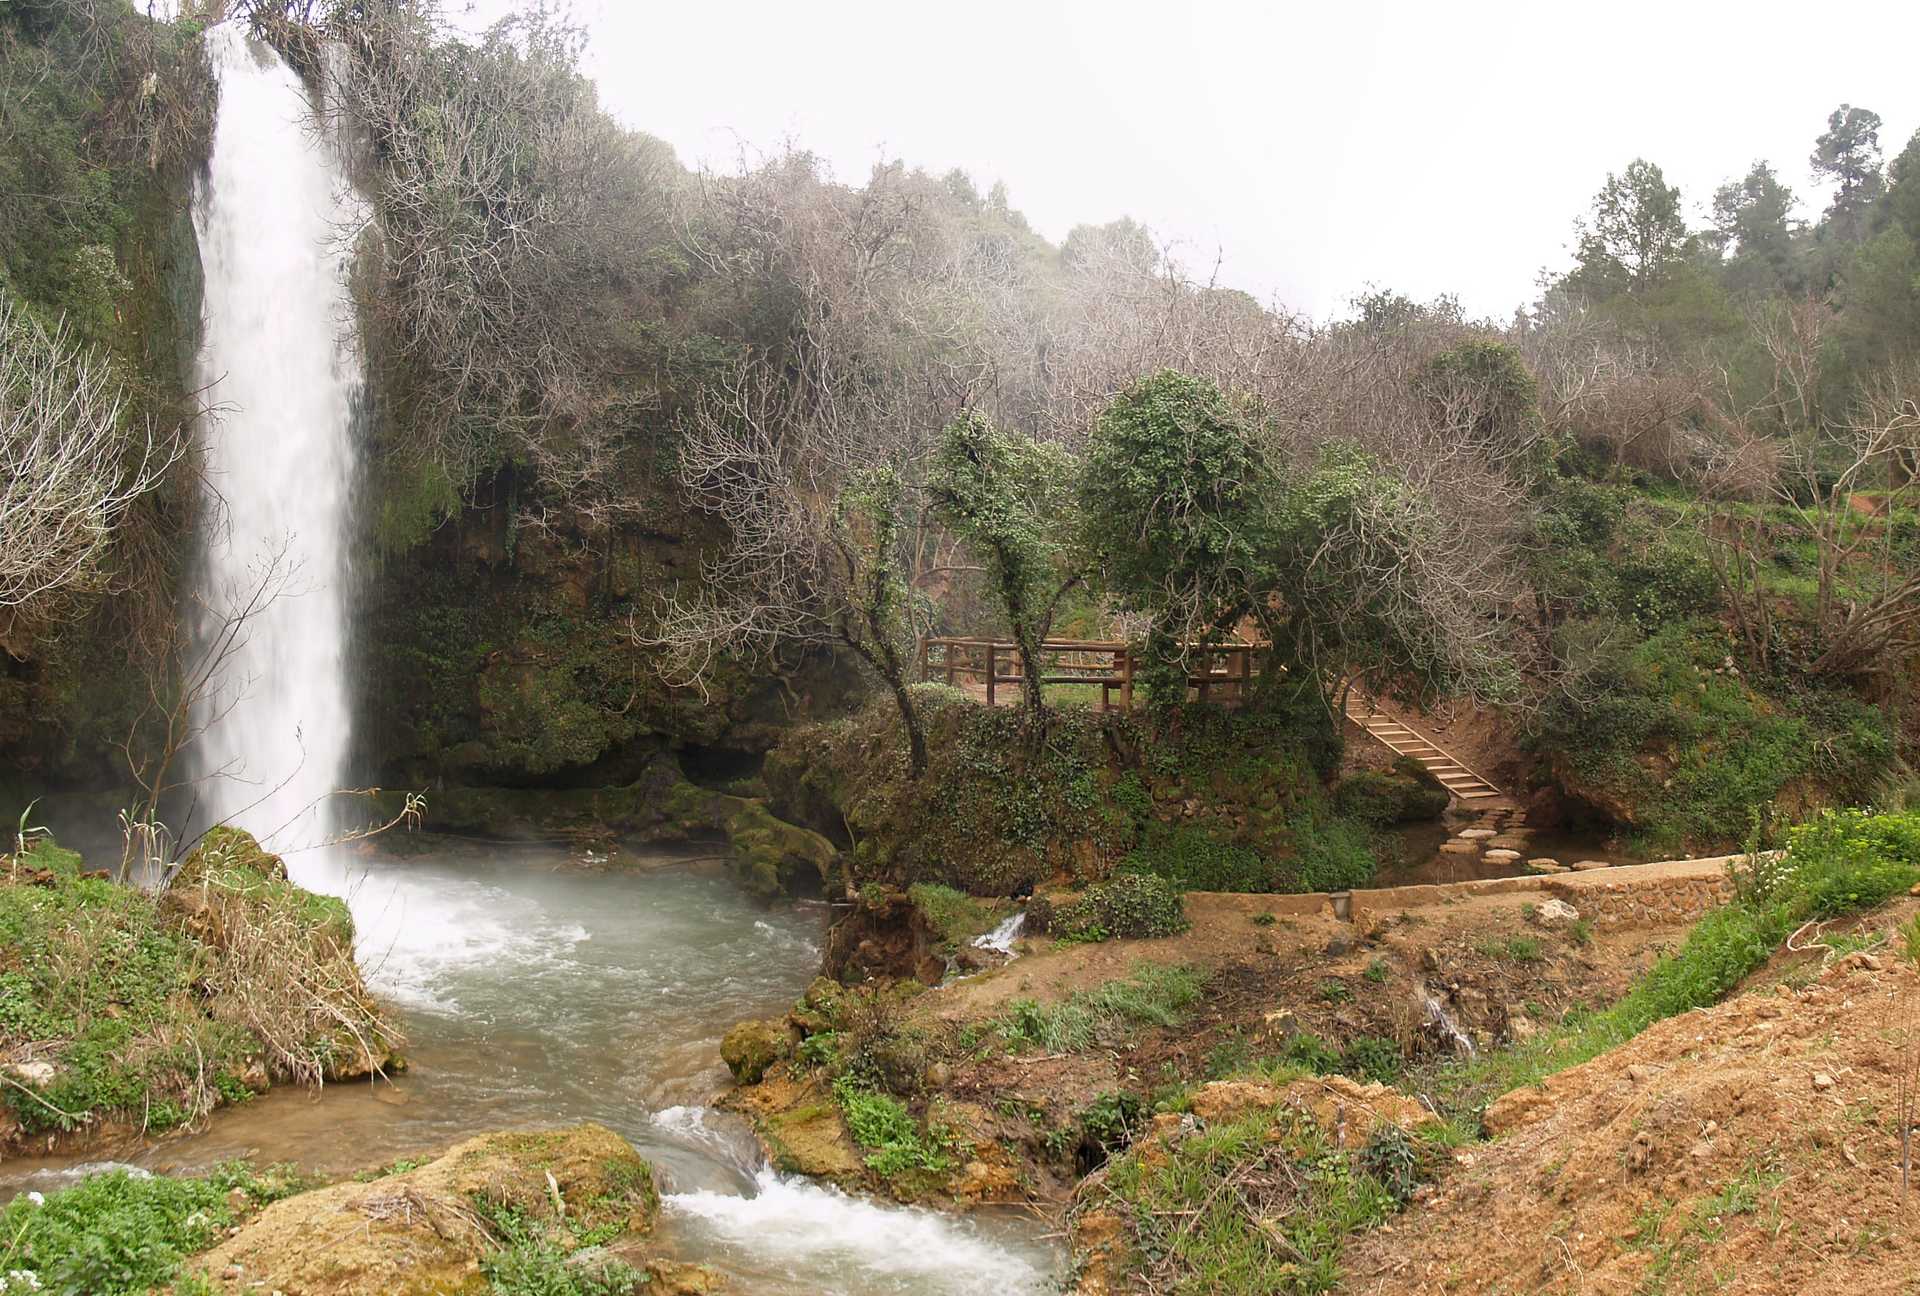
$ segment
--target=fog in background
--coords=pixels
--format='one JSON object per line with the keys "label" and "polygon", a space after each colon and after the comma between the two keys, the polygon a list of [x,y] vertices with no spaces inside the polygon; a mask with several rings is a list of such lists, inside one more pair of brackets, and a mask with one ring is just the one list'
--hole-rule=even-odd
{"label": "fog in background", "polygon": [[[958,166],[985,189],[998,179],[1038,231],[1057,241],[1074,225],[1133,216],[1176,245],[1181,259],[1202,272],[1220,255],[1220,281],[1319,317],[1341,313],[1352,295],[1371,283],[1422,298],[1457,292],[1469,312],[1504,317],[1532,296],[1538,271],[1570,264],[1571,228],[1609,172],[1645,155],[1683,189],[1691,222],[1701,224],[1714,187],[1768,158],[1813,218],[1826,202],[1805,163],[1827,116],[1842,100],[1880,112],[1888,157],[1920,126],[1913,53],[1920,40],[1920,4],[1873,0],[1823,8],[1751,3],[1424,4],[1414,3],[1153,3],[986,0],[960,7],[890,3],[653,5],[635,0],[575,0],[574,12],[594,33],[586,64],[616,116],[671,143],[685,162],[727,170],[791,141],[828,159],[838,179],[859,184],[875,160],[896,157],[937,174]],[[468,20],[478,25],[508,10],[510,0],[478,0]]]}

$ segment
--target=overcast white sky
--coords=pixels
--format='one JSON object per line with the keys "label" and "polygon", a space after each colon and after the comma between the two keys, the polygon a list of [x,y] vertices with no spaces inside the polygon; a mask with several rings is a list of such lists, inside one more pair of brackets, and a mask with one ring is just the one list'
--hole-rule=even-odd
{"label": "overcast white sky", "polygon": [[[685,162],[731,169],[742,150],[768,152],[788,137],[830,160],[838,179],[859,183],[877,159],[895,157],[937,173],[960,166],[984,188],[999,179],[1038,230],[1057,241],[1075,224],[1132,215],[1176,243],[1188,264],[1205,267],[1221,252],[1221,281],[1320,317],[1342,311],[1352,294],[1373,283],[1423,298],[1456,291],[1471,312],[1505,316],[1530,297],[1538,270],[1566,264],[1571,226],[1609,172],[1644,154],[1681,187],[1697,224],[1715,186],[1763,156],[1818,210],[1805,159],[1829,112],[1843,100],[1879,111],[1889,158],[1920,125],[1920,3],[1910,0],[1760,2],[1448,3],[1353,0],[1343,3],[1140,3],[1135,0],[982,0],[934,5],[893,0],[655,3],[639,0],[574,0],[594,35],[588,67],[616,116],[671,143]],[[476,0],[479,13],[498,12],[511,0]]]}

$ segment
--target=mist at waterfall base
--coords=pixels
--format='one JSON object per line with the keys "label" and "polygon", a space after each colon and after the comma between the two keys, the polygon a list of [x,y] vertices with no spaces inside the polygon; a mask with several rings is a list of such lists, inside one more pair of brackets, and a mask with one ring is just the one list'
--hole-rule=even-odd
{"label": "mist at waterfall base", "polygon": [[202,643],[215,642],[236,611],[256,603],[196,720],[206,728],[194,753],[201,822],[233,821],[283,855],[295,882],[349,899],[370,984],[397,1012],[414,1066],[403,1081],[332,1087],[320,1098],[280,1092],[218,1117],[205,1133],[141,1152],[139,1161],[196,1168],[236,1153],[341,1173],[440,1148],[482,1130],[594,1118],[622,1132],[657,1164],[668,1187],[663,1242],[684,1258],[715,1264],[755,1291],[806,1296],[843,1292],[967,1296],[1044,1291],[1057,1258],[1025,1224],[986,1216],[970,1220],[869,1202],[768,1170],[743,1128],[699,1104],[723,1083],[718,1036],[732,1021],[782,1012],[818,970],[822,911],[798,906],[765,910],[727,880],[682,867],[641,873],[580,871],[556,849],[443,846],[422,854],[328,845],[352,736],[348,657],[356,410],[363,384],[345,285],[348,231],[362,215],[333,141],[313,127],[306,86],[279,58],[228,23],[208,34],[222,86],[211,163],[194,215],[205,275],[205,331],[199,368],[217,412],[205,424],[206,473],[217,500],[201,566]]}

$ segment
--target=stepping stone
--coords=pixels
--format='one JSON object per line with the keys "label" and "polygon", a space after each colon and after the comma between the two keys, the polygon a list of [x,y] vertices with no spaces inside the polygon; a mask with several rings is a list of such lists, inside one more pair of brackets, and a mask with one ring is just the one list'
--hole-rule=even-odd
{"label": "stepping stone", "polygon": [[1493,838],[1498,835],[1494,829],[1488,828],[1476,827],[1462,830],[1456,835],[1461,839],[1469,841],[1482,841]]}
{"label": "stepping stone", "polygon": [[1570,866],[1573,870],[1592,870],[1610,868],[1611,864],[1605,861],[1593,860],[1574,861]]}
{"label": "stepping stone", "polygon": [[1520,861],[1521,857],[1520,852],[1509,849],[1490,849],[1485,852],[1484,857],[1487,861],[1497,863],[1508,863]]}

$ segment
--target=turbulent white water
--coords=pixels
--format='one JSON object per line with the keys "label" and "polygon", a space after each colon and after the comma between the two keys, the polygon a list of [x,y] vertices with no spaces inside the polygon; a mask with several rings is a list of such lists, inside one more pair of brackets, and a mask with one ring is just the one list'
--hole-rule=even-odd
{"label": "turbulent white water", "polygon": [[196,709],[199,807],[190,830],[224,820],[248,829],[285,854],[296,878],[325,890],[341,889],[319,848],[333,824],[329,801],[343,778],[351,729],[346,660],[349,504],[355,461],[351,424],[362,373],[349,322],[340,230],[356,213],[335,148],[313,128],[305,87],[282,59],[228,22],[207,35],[222,87],[209,171],[196,205],[195,220],[205,275],[204,340],[197,367],[213,409],[205,424],[206,467],[215,505],[205,535],[200,636],[206,652],[237,612],[252,606],[211,693]]}
{"label": "turbulent white water", "polygon": [[732,1267],[767,1285],[804,1284],[807,1290],[859,1292],[863,1294],[940,1292],[948,1296],[1035,1296],[1054,1289],[1050,1273],[965,1220],[865,1200],[763,1168],[750,1194],[701,1191],[665,1195],[662,1204],[669,1220],[680,1220]]}
{"label": "turbulent white water", "polygon": [[1024,929],[1026,915],[1023,909],[1005,919],[990,931],[975,938],[972,943],[976,948],[1008,955],[1012,954],[1014,944]]}

